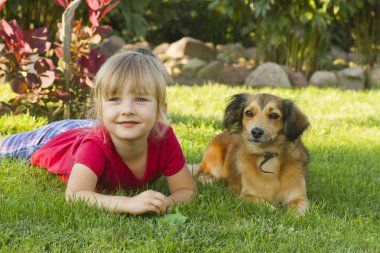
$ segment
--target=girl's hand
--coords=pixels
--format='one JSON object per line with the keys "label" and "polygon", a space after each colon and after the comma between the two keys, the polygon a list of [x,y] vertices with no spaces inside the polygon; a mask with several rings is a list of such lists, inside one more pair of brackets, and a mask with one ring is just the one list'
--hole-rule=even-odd
{"label": "girl's hand", "polygon": [[157,214],[157,215],[161,215],[165,213],[170,206],[170,202],[167,199],[162,193],[151,190],[147,190],[135,196],[129,198],[127,203],[126,206],[127,212],[131,214],[142,214],[148,212],[153,212]]}

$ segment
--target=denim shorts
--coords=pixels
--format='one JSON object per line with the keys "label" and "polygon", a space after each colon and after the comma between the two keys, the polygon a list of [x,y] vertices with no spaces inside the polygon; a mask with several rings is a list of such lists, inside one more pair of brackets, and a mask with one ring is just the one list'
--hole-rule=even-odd
{"label": "denim shorts", "polygon": [[24,160],[29,160],[34,153],[43,146],[50,140],[54,137],[61,133],[71,130],[79,128],[93,127],[98,125],[100,121],[94,120],[62,120],[60,121],[54,122],[43,127],[32,131],[21,133],[16,134],[6,137],[2,144],[0,144],[0,158],[4,157],[26,159]]}

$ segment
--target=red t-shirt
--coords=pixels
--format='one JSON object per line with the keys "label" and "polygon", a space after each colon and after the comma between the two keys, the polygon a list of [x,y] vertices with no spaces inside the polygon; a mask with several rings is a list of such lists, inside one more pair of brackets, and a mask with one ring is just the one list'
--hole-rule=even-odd
{"label": "red t-shirt", "polygon": [[46,168],[50,172],[59,175],[64,182],[67,182],[72,168],[75,163],[79,163],[84,165],[91,169],[98,177],[97,187],[96,188],[98,192],[105,190],[113,191],[117,189],[131,189],[140,188],[160,177],[161,175],[170,176],[179,172],[185,164],[185,159],[179,143],[171,127],[168,128],[163,138],[157,139],[150,137],[148,139],[148,153],[145,174],[141,180],[137,179],[116,151],[108,133],[102,125],[95,128],[84,128],[71,130],[58,135],[48,142],[31,157],[31,164]]}

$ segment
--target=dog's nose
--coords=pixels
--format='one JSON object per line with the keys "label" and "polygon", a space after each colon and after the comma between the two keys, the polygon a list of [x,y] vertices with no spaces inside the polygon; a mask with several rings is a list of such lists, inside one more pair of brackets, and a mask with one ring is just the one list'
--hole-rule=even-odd
{"label": "dog's nose", "polygon": [[259,138],[264,134],[264,130],[258,127],[256,127],[252,129],[251,132],[252,136],[255,138]]}

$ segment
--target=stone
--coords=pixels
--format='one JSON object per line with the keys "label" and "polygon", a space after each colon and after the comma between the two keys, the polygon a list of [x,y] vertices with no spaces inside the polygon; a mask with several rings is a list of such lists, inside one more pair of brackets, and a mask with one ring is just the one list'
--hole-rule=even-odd
{"label": "stone", "polygon": [[283,68],[278,64],[271,62],[266,62],[258,67],[249,74],[245,81],[245,84],[252,87],[259,87],[266,86],[277,87],[292,88],[287,74]]}
{"label": "stone", "polygon": [[373,88],[380,89],[380,66],[375,66],[375,67],[371,69],[368,73],[368,82],[369,88]]}
{"label": "stone", "polygon": [[312,85],[318,87],[336,87],[338,83],[338,79],[335,73],[330,71],[317,71],[313,73],[309,81],[310,85]]}
{"label": "stone", "polygon": [[181,39],[171,44],[167,50],[166,53],[169,57],[177,59],[187,56],[191,58],[197,58],[206,61],[210,61],[216,58],[216,52],[213,50],[211,48],[201,41],[190,37],[184,37]]}
{"label": "stone", "polygon": [[120,37],[115,35],[113,35],[103,40],[105,41],[103,41],[99,46],[99,51],[100,53],[105,55],[108,57],[112,56],[114,54],[118,51],[125,45],[125,41]]}
{"label": "stone", "polygon": [[338,77],[338,87],[345,89],[359,90],[365,88],[365,74],[364,70],[360,67],[353,67],[349,68],[346,68],[342,70],[337,73]]}
{"label": "stone", "polygon": [[213,61],[211,62],[199,70],[199,71],[196,76],[198,78],[206,79],[207,80],[219,81],[221,80],[223,75],[224,65],[222,62],[217,61]]}

